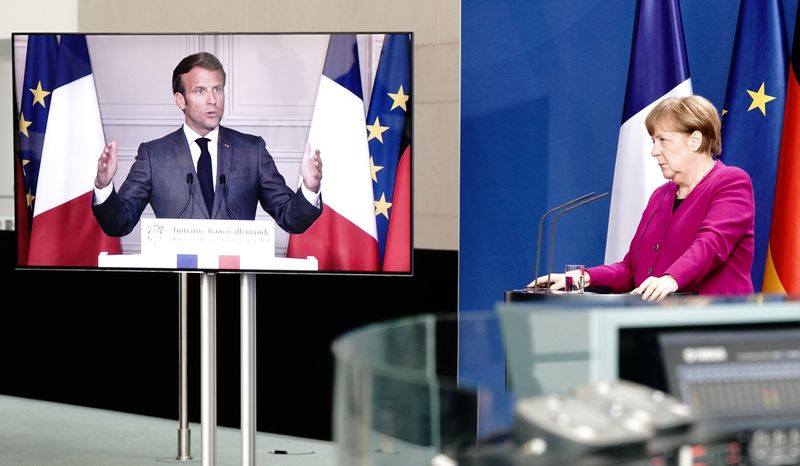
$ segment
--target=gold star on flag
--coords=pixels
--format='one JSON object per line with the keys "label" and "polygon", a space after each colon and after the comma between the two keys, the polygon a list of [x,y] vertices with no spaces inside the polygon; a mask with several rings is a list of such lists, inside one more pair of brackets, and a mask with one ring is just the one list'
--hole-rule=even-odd
{"label": "gold star on flag", "polygon": [[385,193],[381,193],[381,197],[378,201],[374,201],[375,211],[375,215],[377,216],[380,214],[384,215],[388,220],[389,216],[388,210],[392,207],[392,203],[387,202],[385,198]]}
{"label": "gold star on flag", "polygon": [[755,108],[759,108],[763,115],[766,116],[766,103],[776,99],[774,96],[770,96],[765,94],[765,85],[763,81],[757,93],[748,89],[747,91],[750,96],[753,100],[748,110],[749,112]]}
{"label": "gold star on flag", "polygon": [[38,103],[40,103],[42,107],[46,107],[44,100],[45,97],[52,93],[44,90],[43,91],[41,81],[39,81],[36,89],[28,89],[33,93],[34,97],[32,106]]}
{"label": "gold star on flag", "polygon": [[724,117],[727,112],[728,114],[728,110],[723,108],[722,111],[721,117],[722,116]]}
{"label": "gold star on flag", "polygon": [[27,121],[24,117],[24,113],[21,112],[19,119],[19,131],[20,133],[24,134],[25,137],[29,137],[28,131],[28,127],[32,124],[32,121]]}
{"label": "gold star on flag", "polygon": [[36,196],[32,195],[30,189],[26,195],[27,203],[28,208],[32,207],[35,197]]}
{"label": "gold star on flag", "polygon": [[383,169],[384,168],[383,166],[379,166],[374,164],[374,161],[372,156],[370,156],[370,162],[371,176],[373,181],[377,183],[377,172]]}
{"label": "gold star on flag", "polygon": [[406,104],[410,96],[404,94],[403,86],[401,85],[397,93],[386,93],[393,99],[393,104],[390,111],[396,109],[394,108],[401,107],[405,111],[407,111]]}
{"label": "gold star on flag", "polygon": [[28,175],[26,171],[26,167],[30,162],[30,160],[26,159],[22,158],[24,159],[21,159],[22,167],[22,173],[23,177],[27,177]]}
{"label": "gold star on flag", "polygon": [[368,141],[374,138],[377,138],[383,144],[382,133],[389,129],[389,126],[385,127],[380,125],[379,117],[376,116],[375,123],[372,125],[367,125],[367,129],[369,130]]}

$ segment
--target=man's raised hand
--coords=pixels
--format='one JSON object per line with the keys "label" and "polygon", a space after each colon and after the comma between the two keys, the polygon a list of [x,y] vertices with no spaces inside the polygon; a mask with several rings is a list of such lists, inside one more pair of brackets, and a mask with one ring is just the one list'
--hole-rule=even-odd
{"label": "man's raised hand", "polygon": [[97,169],[97,174],[94,183],[96,188],[101,189],[105,188],[110,184],[117,169],[117,150],[116,141],[111,142],[106,144],[103,151],[98,160]]}

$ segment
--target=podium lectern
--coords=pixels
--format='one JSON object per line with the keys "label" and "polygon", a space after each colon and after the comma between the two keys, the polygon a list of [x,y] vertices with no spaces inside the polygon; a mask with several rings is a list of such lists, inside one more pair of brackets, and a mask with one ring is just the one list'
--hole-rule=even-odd
{"label": "podium lectern", "polygon": [[508,303],[515,302],[541,302],[547,300],[582,299],[583,300],[592,299],[613,300],[624,301],[630,298],[630,295],[626,293],[621,294],[617,293],[611,293],[610,289],[606,287],[594,287],[590,286],[586,288],[584,293],[566,293],[562,291],[558,291],[548,292],[542,288],[538,289],[527,288],[504,290],[504,302]]}
{"label": "podium lectern", "polygon": [[229,271],[244,270],[263,271],[272,270],[313,271],[318,270],[318,263],[315,257],[295,258],[275,257],[275,224],[273,220],[252,220],[160,219],[143,219],[141,221],[141,253],[110,255],[102,252],[98,257],[98,264],[100,268],[199,270],[214,271],[220,270]]}

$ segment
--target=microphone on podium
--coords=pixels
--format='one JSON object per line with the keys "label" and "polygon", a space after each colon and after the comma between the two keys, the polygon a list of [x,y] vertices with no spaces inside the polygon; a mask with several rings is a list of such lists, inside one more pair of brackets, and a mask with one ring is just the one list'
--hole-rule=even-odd
{"label": "microphone on podium", "polygon": [[541,251],[541,246],[543,225],[546,217],[559,210],[570,206],[587,198],[595,194],[595,192],[591,192],[586,194],[553,208],[550,209],[543,214],[540,218],[538,226],[537,251],[536,254],[535,277],[539,278],[539,270]]}
{"label": "microphone on podium", "polygon": [[177,216],[176,218],[181,218],[183,214],[186,210],[190,204],[193,198],[192,190],[193,180],[193,173],[187,173],[185,178],[188,189],[187,203],[186,204]]}
{"label": "microphone on podium", "polygon": [[[598,200],[608,195],[608,192],[603,193],[587,199],[584,198],[593,194],[593,192],[578,199],[586,199],[573,205],[566,206],[556,214],[551,223],[551,231],[547,265],[548,277],[546,290],[549,292],[550,286],[550,278],[555,239],[555,229],[557,221],[562,215],[580,207]],[[538,269],[537,271],[537,278],[538,276]]]}
{"label": "microphone on podium", "polygon": [[235,220],[240,220],[236,214],[230,206],[227,199],[227,179],[225,174],[220,174],[219,179],[222,189],[222,195],[224,203],[229,213],[233,216]]}
{"label": "microphone on podium", "polygon": [[542,250],[542,231],[545,219],[550,215],[558,211],[558,213],[551,223],[550,244],[547,265],[547,283],[545,286],[545,292],[550,293],[550,275],[553,259],[553,245],[555,242],[555,224],[562,215],[584,205],[602,198],[608,196],[608,192],[596,195],[594,191],[592,191],[551,209],[544,213],[539,219],[539,230],[538,237],[536,241],[536,273],[535,277],[539,278],[539,263],[541,262]]}

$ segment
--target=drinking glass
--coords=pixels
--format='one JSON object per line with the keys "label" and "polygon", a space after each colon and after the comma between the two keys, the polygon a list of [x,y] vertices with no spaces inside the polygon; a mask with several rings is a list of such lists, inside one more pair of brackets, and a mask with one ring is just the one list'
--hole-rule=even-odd
{"label": "drinking glass", "polygon": [[565,286],[564,291],[567,293],[584,293],[584,265],[574,264],[569,264],[565,266]]}

